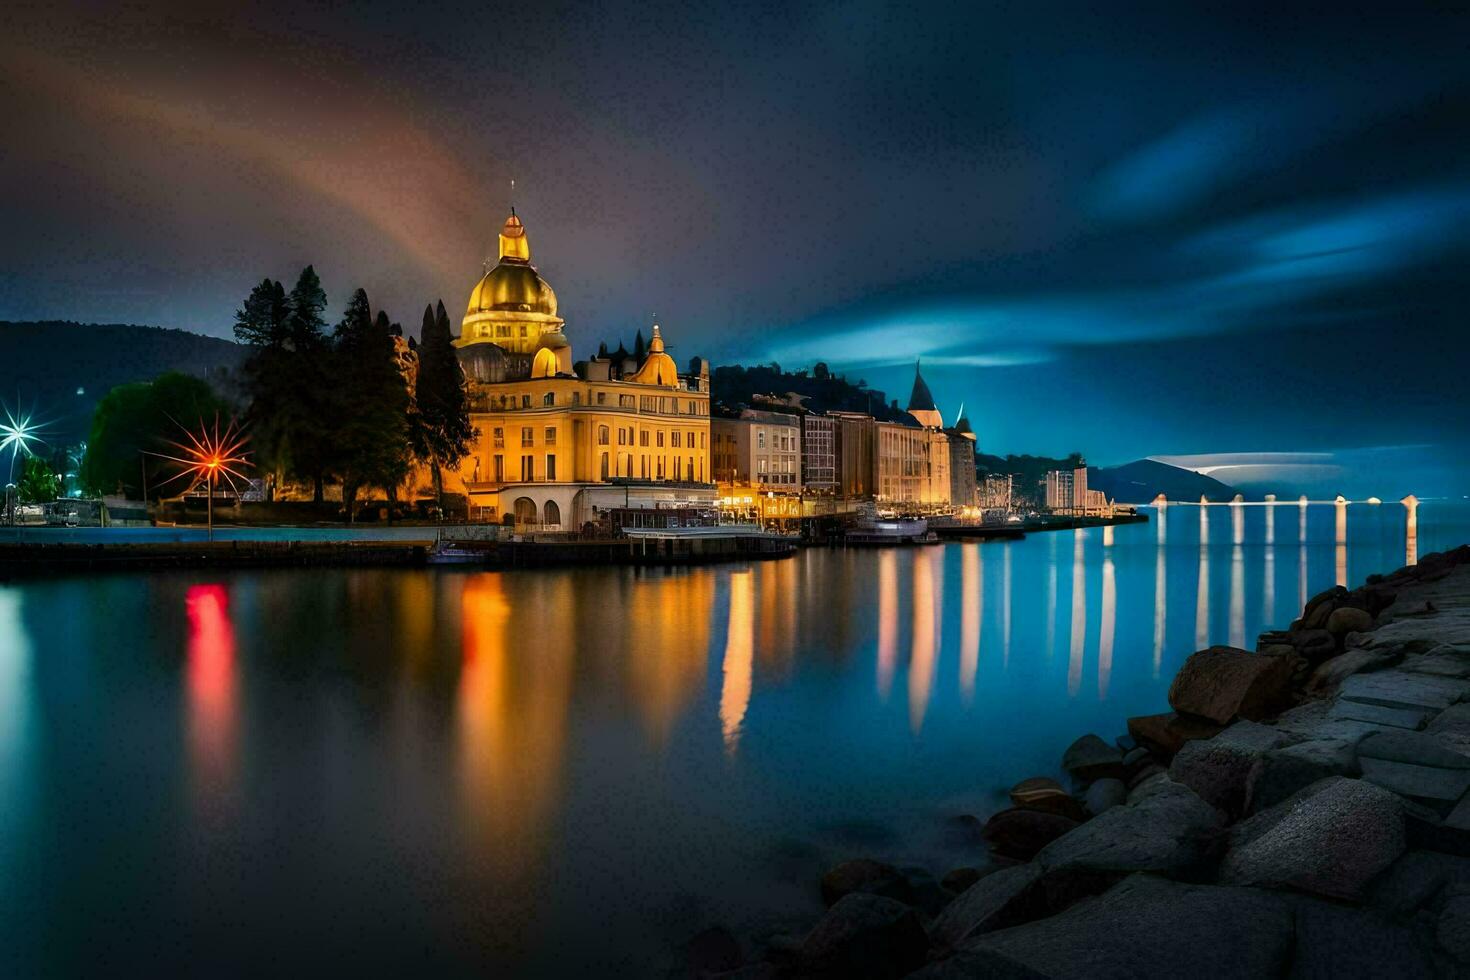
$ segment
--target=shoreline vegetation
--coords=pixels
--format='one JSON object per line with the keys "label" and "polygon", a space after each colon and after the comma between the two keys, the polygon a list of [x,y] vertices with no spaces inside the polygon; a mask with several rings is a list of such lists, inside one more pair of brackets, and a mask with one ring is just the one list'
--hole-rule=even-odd
{"label": "shoreline vegetation", "polygon": [[990,861],[933,874],[860,856],[829,869],[819,882],[826,913],[804,933],[765,936],[747,957],[740,939],[716,926],[682,946],[670,977],[789,978],[966,978],[1227,977],[1449,977],[1470,975],[1470,547],[1468,543],[1348,590],[1339,586],[1313,597],[1288,629],[1261,634],[1255,651],[1217,645],[1190,655],[1171,682],[1168,712],[1126,719],[1127,732],[1112,740],[1086,733],[1066,748],[1056,774],[1027,778],[1009,790],[1010,805],[984,822],[967,817]]}

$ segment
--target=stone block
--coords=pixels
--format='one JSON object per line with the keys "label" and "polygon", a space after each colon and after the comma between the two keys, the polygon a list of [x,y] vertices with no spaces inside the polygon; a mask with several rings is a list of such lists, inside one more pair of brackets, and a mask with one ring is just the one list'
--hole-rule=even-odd
{"label": "stone block", "polygon": [[1035,858],[1045,868],[1102,872],[1152,871],[1162,873],[1184,873],[1196,868],[1210,858],[1217,833],[1225,825],[1221,813],[1188,788],[1171,782],[1163,782],[1153,791],[1129,806],[1115,807],[1048,844]]}
{"label": "stone block", "polygon": [[1434,715],[1432,710],[1420,708],[1400,708],[1354,701],[1343,698],[1335,703],[1328,715],[1329,720],[1339,720],[1358,721],[1380,726],[1394,727],[1414,731],[1421,730]]}
{"label": "stone block", "polygon": [[1290,703],[1291,665],[1288,658],[1262,656],[1233,647],[1215,646],[1191,655],[1177,673],[1169,690],[1169,704],[1178,712],[1184,712],[1224,725],[1239,717],[1257,720],[1272,716]]}
{"label": "stone block", "polygon": [[1366,674],[1355,674],[1342,682],[1341,696],[1351,700],[1394,707],[1429,709],[1438,712],[1463,699],[1470,691],[1470,680],[1412,673],[1397,669]]}
{"label": "stone block", "polygon": [[1256,813],[1282,802],[1301,790],[1323,779],[1335,776],[1357,776],[1358,770],[1353,742],[1339,739],[1324,739],[1307,741],[1265,752],[1254,764],[1248,777],[1244,813]]}
{"label": "stone block", "polygon": [[1190,716],[1170,712],[1161,714],[1130,717],[1127,723],[1129,732],[1140,744],[1148,747],[1165,759],[1172,758],[1186,742],[1197,739],[1213,737],[1224,728],[1222,724]]}

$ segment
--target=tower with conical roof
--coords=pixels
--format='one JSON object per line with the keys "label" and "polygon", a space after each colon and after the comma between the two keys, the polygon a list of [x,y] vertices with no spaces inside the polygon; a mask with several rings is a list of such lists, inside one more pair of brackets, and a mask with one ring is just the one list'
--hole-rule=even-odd
{"label": "tower with conical roof", "polygon": [[943,427],[943,419],[936,406],[932,395],[921,374],[919,361],[916,359],[914,383],[906,410],[912,416],[924,427],[938,429]]}

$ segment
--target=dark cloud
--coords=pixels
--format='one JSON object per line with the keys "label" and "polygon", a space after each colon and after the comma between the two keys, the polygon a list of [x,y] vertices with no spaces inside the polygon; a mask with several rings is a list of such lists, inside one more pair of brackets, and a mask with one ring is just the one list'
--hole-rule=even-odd
{"label": "dark cloud", "polygon": [[[1467,354],[1463,276],[1470,197],[1470,73],[1462,54],[1469,18],[1434,8],[1284,10],[1278,5],[1024,5],[640,5],[399,8],[395,5],[12,6],[2,16],[0,112],[9,123],[0,189],[0,270],[0,317],[154,322],[222,334],[250,282],[316,262],[335,301],[359,284],[406,324],[426,301],[462,302],[494,240],[514,176],[537,262],[557,289],[575,344],[632,333],[657,310],[680,354],[828,362],[900,391],[911,358],[923,354],[942,404],[965,402],[989,449],[1087,450],[1117,458],[1164,451],[1336,449],[1427,441],[1404,433],[1431,417],[1463,419],[1467,401],[1429,351]],[[1259,379],[1285,374],[1332,396],[1303,399]],[[1419,373],[1433,390],[1396,391],[1382,379]],[[1341,356],[1346,342],[1375,349],[1371,359]],[[1290,404],[1290,420],[1249,399]]]}

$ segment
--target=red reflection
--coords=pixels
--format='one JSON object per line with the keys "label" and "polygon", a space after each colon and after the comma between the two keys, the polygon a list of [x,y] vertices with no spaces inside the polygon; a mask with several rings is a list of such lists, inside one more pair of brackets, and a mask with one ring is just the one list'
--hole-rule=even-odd
{"label": "red reflection", "polygon": [[236,698],[234,669],[235,643],[233,627],[228,610],[228,593],[223,585],[210,584],[190,586],[185,597],[189,627],[187,666],[189,741],[196,782],[208,797],[227,791],[233,762],[236,719]]}

